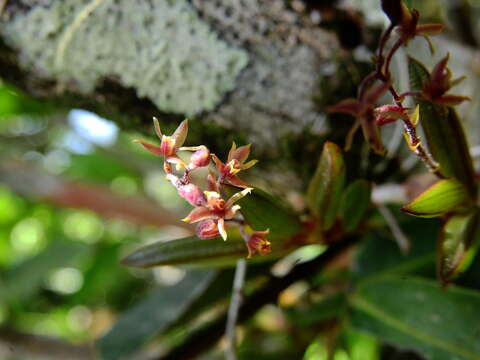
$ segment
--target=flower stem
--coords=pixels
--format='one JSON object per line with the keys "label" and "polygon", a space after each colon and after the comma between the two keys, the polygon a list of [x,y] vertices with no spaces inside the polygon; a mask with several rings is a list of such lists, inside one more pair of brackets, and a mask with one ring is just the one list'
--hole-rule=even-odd
{"label": "flower stem", "polygon": [[237,358],[235,349],[236,345],[236,334],[235,330],[237,322],[238,312],[242,301],[243,293],[242,295],[247,265],[245,259],[241,259],[237,261],[233,285],[232,295],[228,311],[225,335],[226,344],[225,353],[226,360],[236,360]]}

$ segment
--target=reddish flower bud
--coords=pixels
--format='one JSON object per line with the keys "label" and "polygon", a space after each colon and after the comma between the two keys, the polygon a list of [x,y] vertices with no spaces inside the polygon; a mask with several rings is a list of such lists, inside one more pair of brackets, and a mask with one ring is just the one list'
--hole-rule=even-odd
{"label": "reddish flower bud", "polygon": [[185,199],[191,204],[195,206],[201,206],[205,204],[206,203],[206,199],[204,194],[200,189],[199,187],[191,183],[187,184],[178,186],[178,193],[181,197]]}
{"label": "reddish flower bud", "polygon": [[381,2],[383,11],[388,17],[393,25],[398,25],[398,24],[407,22],[409,20],[410,14],[409,10],[406,7],[401,0],[382,0]]}
{"label": "reddish flower bud", "polygon": [[405,108],[400,106],[394,105],[384,105],[374,109],[375,120],[377,124],[381,126],[395,121],[399,119],[409,119]]}
{"label": "reddish flower bud", "polygon": [[247,243],[248,253],[248,257],[251,257],[254,253],[258,253],[261,255],[265,255],[271,252],[271,244],[266,238],[270,230],[265,231],[261,231],[255,232],[249,236]]}
{"label": "reddish flower bud", "polygon": [[448,53],[434,68],[431,73],[429,78],[424,81],[421,95],[424,99],[442,106],[454,106],[459,104],[464,101],[470,100],[469,97],[451,94],[446,93],[453,87],[459,84],[466,77],[462,77],[457,79],[452,79],[451,71],[448,69],[447,65],[449,58]]}
{"label": "reddish flower bud", "polygon": [[196,228],[196,235],[201,239],[208,239],[215,238],[220,236],[220,233],[218,227],[217,221],[211,219],[200,221]]}
{"label": "reddish flower bud", "polygon": [[199,150],[195,151],[191,156],[190,161],[190,167],[193,168],[208,166],[210,163],[210,151],[204,146],[202,146]]}

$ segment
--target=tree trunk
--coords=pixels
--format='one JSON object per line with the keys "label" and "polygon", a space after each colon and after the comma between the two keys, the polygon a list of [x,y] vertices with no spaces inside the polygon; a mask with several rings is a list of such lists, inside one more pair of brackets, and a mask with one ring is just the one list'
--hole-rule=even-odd
{"label": "tree trunk", "polygon": [[124,128],[141,129],[146,126],[150,129],[152,116],[160,117],[162,121],[176,121],[188,117],[219,124],[225,128],[245,133],[254,141],[271,144],[288,131],[299,132],[307,126],[320,127],[322,120],[316,108],[314,97],[319,91],[319,68],[337,45],[333,35],[320,29],[301,1],[269,0],[176,1],[154,0],[131,1],[127,0],[64,0],[8,0],[3,10],[0,23],[0,77],[35,97],[47,100],[67,109],[74,107],[90,110],[115,121]]}

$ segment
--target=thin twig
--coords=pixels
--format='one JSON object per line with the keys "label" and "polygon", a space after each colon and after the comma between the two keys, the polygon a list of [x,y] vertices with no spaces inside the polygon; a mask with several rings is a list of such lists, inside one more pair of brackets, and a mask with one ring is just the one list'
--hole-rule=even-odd
{"label": "thin twig", "polygon": [[406,235],[402,231],[396,219],[388,208],[384,205],[378,205],[377,207],[379,211],[384,218],[391,231],[394,238],[402,254],[405,255],[409,253],[410,247],[410,241]]}
{"label": "thin twig", "polygon": [[[356,237],[348,237],[331,244],[326,251],[312,260],[299,264],[293,268],[290,273],[280,278],[270,275],[265,283],[266,285],[245,298],[244,302],[239,308],[237,323],[242,323],[250,318],[261,308],[268,303],[276,303],[279,293],[297,281],[310,278],[314,276],[323,268],[329,264],[346,251],[360,239]],[[203,352],[212,347],[224,334],[224,327],[227,320],[227,314],[224,313],[215,320],[191,333],[183,342],[171,350],[166,355],[152,358],[158,360],[175,360],[179,359],[186,360],[196,358]]]}
{"label": "thin twig", "polygon": [[243,297],[243,289],[246,272],[246,259],[241,259],[237,261],[233,285],[232,295],[229,307],[228,309],[227,320],[225,335],[226,344],[225,353],[226,360],[236,360],[236,329],[238,313]]}

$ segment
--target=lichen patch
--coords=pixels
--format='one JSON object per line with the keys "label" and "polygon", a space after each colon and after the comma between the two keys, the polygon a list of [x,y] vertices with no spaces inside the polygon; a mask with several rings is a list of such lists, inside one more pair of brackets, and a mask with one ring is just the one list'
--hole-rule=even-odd
{"label": "lichen patch", "polygon": [[135,88],[138,96],[149,98],[161,111],[191,115],[214,109],[220,102],[226,93],[235,87],[235,80],[248,61],[248,54],[241,49],[230,46],[220,39],[207,23],[200,19],[187,0],[152,0],[148,1],[114,0],[66,0],[53,2],[49,7],[37,6],[25,13],[20,13],[0,27],[0,33],[12,47],[19,49],[22,66],[33,68],[44,77],[57,79],[60,85],[72,87],[83,93],[90,93],[103,78],[116,78],[123,86]]}

